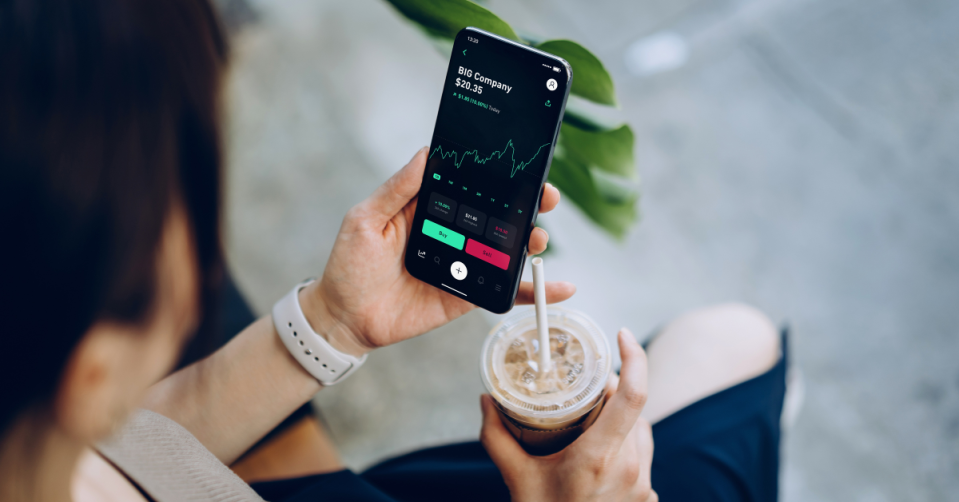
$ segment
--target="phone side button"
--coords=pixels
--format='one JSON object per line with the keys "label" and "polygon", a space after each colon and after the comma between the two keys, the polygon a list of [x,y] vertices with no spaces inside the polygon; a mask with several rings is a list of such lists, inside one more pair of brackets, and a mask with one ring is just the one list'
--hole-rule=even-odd
{"label": "phone side button", "polygon": [[510,256],[478,242],[472,239],[467,239],[465,250],[466,253],[482,260],[504,270],[508,268]]}

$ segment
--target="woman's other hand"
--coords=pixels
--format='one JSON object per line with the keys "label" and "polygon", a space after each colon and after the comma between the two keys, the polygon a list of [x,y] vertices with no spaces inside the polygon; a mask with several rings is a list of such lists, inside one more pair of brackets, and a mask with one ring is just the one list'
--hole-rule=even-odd
{"label": "woman's other hand", "polygon": [[623,363],[619,381],[614,376],[608,386],[608,400],[596,421],[584,434],[563,450],[551,455],[539,457],[527,454],[504,426],[490,396],[483,395],[481,404],[484,416],[481,441],[502,474],[514,502],[567,502],[604,501],[656,502],[659,498],[650,486],[650,472],[653,455],[653,443],[650,425],[639,415],[646,401],[647,365],[645,353],[628,330],[624,329],[619,332],[619,345]]}
{"label": "woman's other hand", "polygon": [[[315,331],[326,334],[336,349],[357,355],[419,335],[453,320],[475,307],[471,304],[412,277],[404,267],[404,253],[411,227],[427,158],[427,148],[423,147],[410,162],[376,190],[371,196],[350,210],[344,219],[322,278],[301,292],[300,300],[308,319]],[[558,302],[570,298],[576,289],[569,282],[548,282],[546,288],[548,302]],[[549,235],[542,229],[536,228],[531,233],[528,248],[530,256],[546,250]],[[540,213],[554,209],[560,198],[559,190],[547,183],[540,204]],[[533,303],[532,283],[523,282],[517,297],[517,303]]]}

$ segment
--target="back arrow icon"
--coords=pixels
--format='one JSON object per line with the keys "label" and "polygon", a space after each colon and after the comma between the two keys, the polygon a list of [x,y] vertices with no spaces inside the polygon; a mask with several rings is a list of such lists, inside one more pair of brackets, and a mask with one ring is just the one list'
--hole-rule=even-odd
{"label": "back arrow icon", "polygon": [[463,53],[464,57],[466,54],[467,50],[464,50]]}

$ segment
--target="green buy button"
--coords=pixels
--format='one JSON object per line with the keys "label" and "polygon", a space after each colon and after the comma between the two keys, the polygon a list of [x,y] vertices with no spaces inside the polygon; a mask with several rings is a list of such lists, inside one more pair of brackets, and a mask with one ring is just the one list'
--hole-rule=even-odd
{"label": "green buy button", "polygon": [[459,250],[463,249],[465,241],[465,237],[461,234],[450,230],[427,219],[424,219],[424,224],[422,230],[424,234],[453,247]]}

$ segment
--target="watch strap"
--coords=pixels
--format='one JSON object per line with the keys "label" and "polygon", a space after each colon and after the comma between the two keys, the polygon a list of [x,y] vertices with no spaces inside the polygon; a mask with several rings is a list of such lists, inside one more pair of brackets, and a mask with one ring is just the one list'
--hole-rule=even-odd
{"label": "watch strap", "polygon": [[274,305],[272,312],[274,326],[283,344],[302,367],[313,376],[324,386],[333,385],[344,380],[361,366],[367,358],[366,353],[360,358],[337,351],[324,337],[314,331],[302,311],[299,300],[299,292],[314,280],[310,279],[297,285]]}

